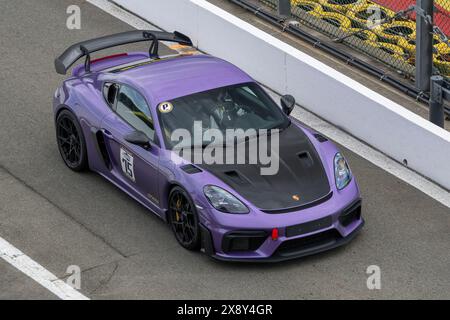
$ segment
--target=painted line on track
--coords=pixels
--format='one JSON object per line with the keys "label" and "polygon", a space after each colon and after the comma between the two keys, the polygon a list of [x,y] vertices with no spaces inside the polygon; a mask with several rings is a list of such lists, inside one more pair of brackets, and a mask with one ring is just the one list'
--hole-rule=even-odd
{"label": "painted line on track", "polygon": [[[23,273],[29,277],[62,300],[89,300],[91,299],[72,287],[35,261],[14,246],[6,240],[0,237],[0,258],[2,259],[19,271]],[[89,1],[115,17],[128,23],[132,22],[133,27],[140,29],[156,29],[156,27],[142,20],[137,18],[129,13],[106,1]]]}
{"label": "painted line on track", "polygon": [[15,268],[25,274],[61,299],[66,300],[91,300],[59,278],[58,278],[52,273],[26,255],[7,241],[0,237],[0,257]]}
{"label": "painted line on track", "polygon": [[[322,133],[368,161],[401,180],[409,184],[444,205],[450,208],[450,192],[396,161],[364,143],[310,112],[300,107],[296,107],[292,115],[297,119],[313,129]],[[86,0],[90,3],[133,27],[137,29],[146,29],[150,28],[162,30],[153,24],[135,15],[109,0]],[[274,96],[279,97],[278,93],[270,92]]]}

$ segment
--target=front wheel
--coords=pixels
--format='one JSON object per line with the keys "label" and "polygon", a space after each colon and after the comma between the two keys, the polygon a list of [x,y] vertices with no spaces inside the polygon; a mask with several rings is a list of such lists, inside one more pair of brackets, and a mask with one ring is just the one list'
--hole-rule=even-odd
{"label": "front wheel", "polygon": [[197,250],[200,246],[200,233],[198,217],[195,206],[190,198],[187,194],[186,191],[179,187],[174,187],[169,194],[169,218],[172,230],[178,242],[185,248],[189,250]]}

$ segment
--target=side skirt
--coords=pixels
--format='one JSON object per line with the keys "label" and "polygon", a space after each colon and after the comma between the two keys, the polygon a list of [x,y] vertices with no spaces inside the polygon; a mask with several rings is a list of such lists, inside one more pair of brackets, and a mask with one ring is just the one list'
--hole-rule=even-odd
{"label": "side skirt", "polygon": [[139,203],[151,212],[162,220],[166,222],[166,216],[164,210],[159,213],[155,211],[151,208],[144,202],[134,195],[129,193],[128,191],[106,175],[100,172],[96,171],[96,173],[97,173],[122,191],[129,196]]}

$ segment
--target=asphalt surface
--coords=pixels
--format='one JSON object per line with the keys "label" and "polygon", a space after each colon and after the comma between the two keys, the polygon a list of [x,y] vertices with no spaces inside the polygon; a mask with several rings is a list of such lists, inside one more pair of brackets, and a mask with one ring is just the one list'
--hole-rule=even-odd
{"label": "asphalt surface", "polygon": [[[280,264],[240,264],[216,262],[199,253],[188,252],[178,245],[167,225],[95,173],[76,174],[67,169],[61,160],[56,146],[51,101],[55,89],[64,78],[53,71],[53,59],[72,43],[86,39],[128,30],[129,26],[84,1],[70,0],[7,1],[0,0],[0,113],[0,236],[8,241],[59,277],[64,279],[68,265],[78,265],[82,270],[81,291],[90,298],[185,299],[243,299],[362,298],[450,298],[450,209],[444,206],[350,151],[343,149],[360,184],[364,201],[364,214],[366,225],[358,237],[346,247],[303,259]],[[0,298],[55,298],[51,293],[0,259]],[[82,30],[66,29],[66,7],[76,3],[82,8]],[[368,265],[378,265],[381,270],[382,290],[369,290],[366,285]]]}

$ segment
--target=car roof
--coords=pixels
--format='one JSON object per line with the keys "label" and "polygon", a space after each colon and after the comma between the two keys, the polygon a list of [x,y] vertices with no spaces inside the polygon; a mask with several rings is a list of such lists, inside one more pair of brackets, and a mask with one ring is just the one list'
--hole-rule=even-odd
{"label": "car roof", "polygon": [[232,64],[221,59],[207,55],[203,55],[180,56],[173,58],[159,60],[151,63],[139,64],[135,67],[116,70],[116,79],[121,82],[136,88],[148,99],[153,107],[162,102],[172,100],[176,98],[225,86],[255,81],[250,76]]}

